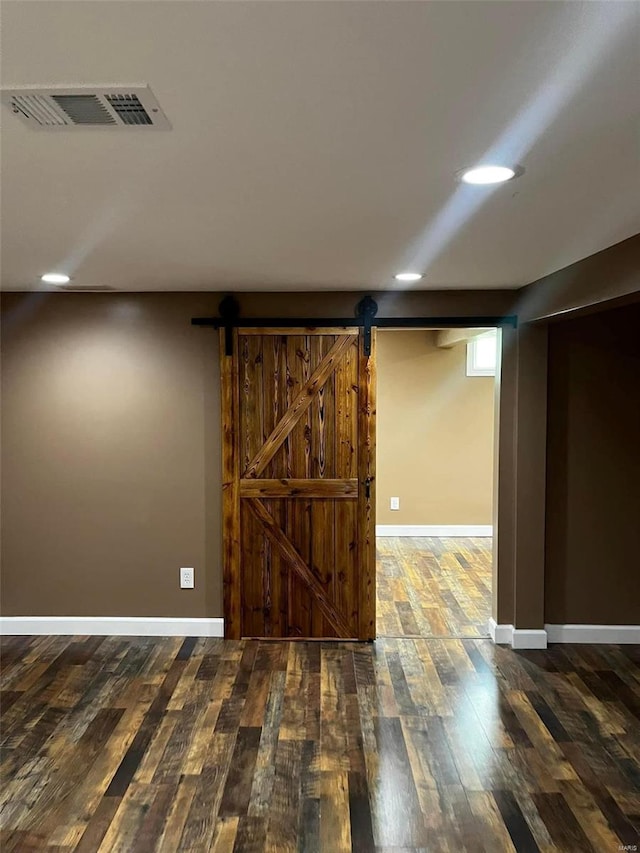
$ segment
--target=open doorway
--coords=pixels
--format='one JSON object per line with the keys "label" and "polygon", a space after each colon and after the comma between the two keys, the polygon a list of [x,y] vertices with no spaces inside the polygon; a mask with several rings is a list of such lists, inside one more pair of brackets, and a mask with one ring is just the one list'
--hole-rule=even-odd
{"label": "open doorway", "polygon": [[496,329],[378,330],[377,561],[377,635],[381,637],[488,637],[488,622],[491,615],[492,588],[495,380],[499,333]]}

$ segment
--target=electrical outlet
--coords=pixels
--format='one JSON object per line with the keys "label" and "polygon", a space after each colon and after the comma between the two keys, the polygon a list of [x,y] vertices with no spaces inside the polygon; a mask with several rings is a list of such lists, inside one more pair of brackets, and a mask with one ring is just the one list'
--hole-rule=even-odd
{"label": "electrical outlet", "polygon": [[180,570],[180,588],[185,589],[194,589],[194,567],[181,567]]}
{"label": "electrical outlet", "polygon": [[400,508],[400,498],[398,497],[391,497],[390,500],[390,509],[393,510],[399,510]]}

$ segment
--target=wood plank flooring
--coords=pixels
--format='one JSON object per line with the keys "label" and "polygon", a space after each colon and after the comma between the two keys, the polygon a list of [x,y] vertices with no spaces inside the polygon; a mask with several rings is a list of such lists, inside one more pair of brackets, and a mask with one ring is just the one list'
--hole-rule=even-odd
{"label": "wood plank flooring", "polygon": [[488,621],[491,615],[492,538],[447,538],[377,537],[377,635],[382,637],[484,637],[488,635]]}
{"label": "wood plank flooring", "polygon": [[514,652],[482,640],[380,640],[374,644],[226,641],[209,639],[13,637],[3,639],[2,713],[1,850],[9,851],[165,851],[269,851],[407,853],[414,851],[518,851],[616,851],[640,844],[640,647],[555,646],[544,652]]}

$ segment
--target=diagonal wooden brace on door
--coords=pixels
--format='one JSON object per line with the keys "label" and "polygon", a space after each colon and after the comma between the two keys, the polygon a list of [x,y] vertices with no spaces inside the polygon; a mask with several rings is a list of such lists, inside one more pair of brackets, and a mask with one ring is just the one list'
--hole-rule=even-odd
{"label": "diagonal wooden brace on door", "polygon": [[308,565],[260,500],[249,497],[245,502],[266,533],[269,538],[280,551],[282,556],[313,594],[318,605],[324,615],[336,631],[339,637],[347,638],[352,636],[351,628],[345,618],[328,598],[324,588]]}
{"label": "diagonal wooden brace on door", "polygon": [[311,404],[315,396],[336,369],[346,351],[357,339],[357,335],[345,335],[339,337],[323,359],[278,423],[266,441],[248,465],[243,475],[246,478],[256,478],[260,476],[283,443]]}

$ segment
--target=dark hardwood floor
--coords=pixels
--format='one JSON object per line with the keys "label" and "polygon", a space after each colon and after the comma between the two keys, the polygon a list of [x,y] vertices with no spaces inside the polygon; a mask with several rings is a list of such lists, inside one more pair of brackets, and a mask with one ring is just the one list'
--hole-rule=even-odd
{"label": "dark hardwood floor", "polygon": [[376,644],[263,642],[181,639],[18,637],[3,639],[1,820],[3,853],[11,851],[275,851],[386,851],[519,851],[616,851],[640,844],[640,647],[555,646],[544,652],[515,653],[484,640],[379,640]]}
{"label": "dark hardwood floor", "polygon": [[377,634],[382,637],[488,637],[488,621],[491,615],[492,554],[492,538],[377,537]]}

